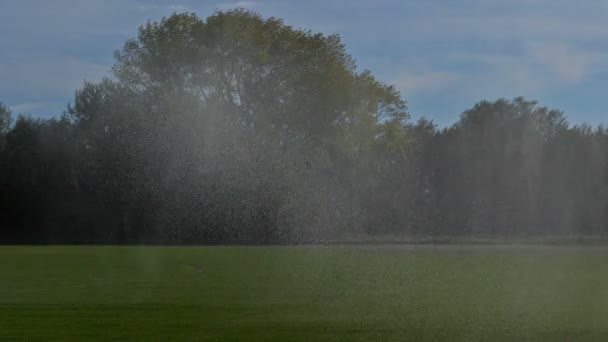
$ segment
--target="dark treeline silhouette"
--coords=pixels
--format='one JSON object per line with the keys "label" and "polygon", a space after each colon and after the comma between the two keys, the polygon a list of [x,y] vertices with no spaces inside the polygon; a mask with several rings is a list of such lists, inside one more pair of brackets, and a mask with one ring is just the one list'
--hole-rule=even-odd
{"label": "dark treeline silhouette", "polygon": [[243,9],[217,13],[203,21],[192,14],[180,14],[141,26],[138,36],[116,52],[112,78],[96,83],[85,83],[61,117],[47,120],[21,115],[14,118],[8,107],[0,105],[0,243],[288,243],[351,239],[364,236],[518,238],[552,236],[608,236],[608,131],[602,127],[570,126],[562,113],[521,98],[479,103],[463,113],[455,124],[442,130],[429,120],[410,121],[404,101],[393,87],[376,80],[369,71],[359,72],[337,35],[326,36],[295,29],[274,18],[266,19]]}

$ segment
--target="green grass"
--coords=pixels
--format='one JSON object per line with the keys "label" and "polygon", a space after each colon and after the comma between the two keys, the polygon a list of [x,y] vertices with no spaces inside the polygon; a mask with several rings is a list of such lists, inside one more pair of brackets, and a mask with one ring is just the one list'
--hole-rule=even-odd
{"label": "green grass", "polygon": [[168,341],[191,340],[258,340],[262,341],[375,340],[551,340],[608,340],[608,249],[574,247],[332,247],[0,247],[0,341],[109,340]]}

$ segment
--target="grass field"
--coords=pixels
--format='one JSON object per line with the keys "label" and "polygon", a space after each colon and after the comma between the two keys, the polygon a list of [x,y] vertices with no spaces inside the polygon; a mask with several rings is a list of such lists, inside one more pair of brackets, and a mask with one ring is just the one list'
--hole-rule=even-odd
{"label": "grass field", "polygon": [[388,246],[366,247],[0,247],[0,341],[25,340],[140,340],[144,341],[215,340],[274,340],[278,341],[359,340],[551,340],[608,340],[608,249],[573,247],[406,247]]}

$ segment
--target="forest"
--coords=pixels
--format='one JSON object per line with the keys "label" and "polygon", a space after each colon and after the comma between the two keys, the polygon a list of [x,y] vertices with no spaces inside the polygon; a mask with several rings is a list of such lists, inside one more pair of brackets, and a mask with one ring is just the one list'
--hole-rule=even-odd
{"label": "forest", "polygon": [[398,236],[406,238],[469,238],[520,239],[546,237],[608,237],[608,128],[569,123],[565,113],[522,97],[478,102],[468,109],[454,108],[455,124],[441,128],[429,119],[411,120],[405,100],[396,88],[375,78],[370,71],[360,70],[338,35],[325,35],[293,28],[277,18],[264,18],[255,12],[239,9],[217,12],[204,20],[193,14],[178,14],[142,25],[137,35],[116,52],[111,75],[98,82],[84,82],[64,111],[47,120],[12,111],[0,102],[0,243],[82,244],[283,244],[362,240],[376,236]]}

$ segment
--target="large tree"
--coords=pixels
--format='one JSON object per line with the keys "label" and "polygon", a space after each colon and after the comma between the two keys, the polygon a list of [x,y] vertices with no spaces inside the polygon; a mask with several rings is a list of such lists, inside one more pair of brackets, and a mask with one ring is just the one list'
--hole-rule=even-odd
{"label": "large tree", "polygon": [[[140,28],[138,36],[116,52],[115,81],[106,80],[98,84],[87,84],[77,94],[71,117],[82,133],[82,154],[96,154],[88,171],[96,189],[120,189],[119,194],[112,195],[110,203],[124,203],[125,209],[118,212],[141,212],[145,219],[124,218],[124,222],[143,222],[178,239],[190,239],[194,234],[203,239],[283,239],[302,233],[304,227],[317,230],[352,226],[363,202],[354,200],[353,184],[379,176],[376,164],[385,162],[374,155],[378,144],[406,144],[404,139],[386,142],[403,134],[407,117],[405,104],[395,89],[378,81],[368,71],[360,72],[337,35],[326,36],[295,29],[274,18],[264,19],[252,12],[235,10],[217,13],[203,21],[192,14],[178,14],[157,22],[150,22]],[[149,208],[135,211],[143,203]],[[114,172],[111,176],[97,172]]]}

